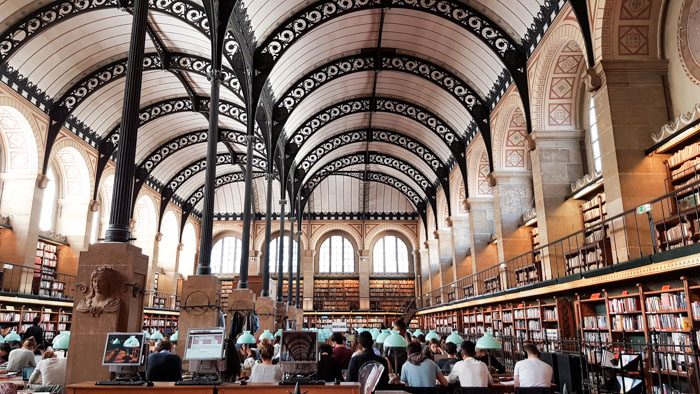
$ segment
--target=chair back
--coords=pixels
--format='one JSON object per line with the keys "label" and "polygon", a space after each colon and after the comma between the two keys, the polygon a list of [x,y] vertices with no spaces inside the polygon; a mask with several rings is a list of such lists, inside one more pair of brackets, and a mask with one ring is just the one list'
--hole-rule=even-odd
{"label": "chair back", "polygon": [[551,394],[551,389],[546,387],[518,387],[520,388],[516,388],[515,394]]}
{"label": "chair back", "polygon": [[455,389],[454,394],[480,394],[489,393],[490,391],[488,388],[484,387],[459,387]]}
{"label": "chair back", "polygon": [[358,381],[360,385],[360,390],[361,394],[371,394],[376,388],[384,371],[384,366],[380,363],[376,361],[369,361],[362,364],[358,373]]}

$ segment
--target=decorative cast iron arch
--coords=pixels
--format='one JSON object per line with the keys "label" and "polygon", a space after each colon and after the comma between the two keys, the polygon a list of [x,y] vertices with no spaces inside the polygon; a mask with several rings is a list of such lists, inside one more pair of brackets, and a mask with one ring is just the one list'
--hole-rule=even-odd
{"label": "decorative cast iron arch", "polygon": [[[197,216],[201,216],[201,214],[195,210],[196,204],[204,197],[204,185],[190,195],[185,201],[183,205],[183,220],[185,220],[193,213]],[[215,178],[215,189],[228,184],[245,181],[245,174],[240,172],[234,172],[220,175]],[[254,172],[252,179],[259,178],[265,174],[262,172]]]}
{"label": "decorative cast iron arch", "polygon": [[[320,66],[298,79],[277,101],[274,108],[276,120],[280,122],[273,130],[273,141],[277,141],[281,133],[284,121],[303,100],[325,84],[340,77],[359,72],[372,71],[378,68],[384,71],[395,71],[417,76],[438,86],[462,104],[463,108],[469,113],[486,140],[490,140],[490,111],[485,100],[466,82],[456,75],[443,67],[416,56],[395,53],[390,49],[382,49],[381,65],[376,65],[377,57],[376,50],[364,50],[360,53],[347,56],[334,60]],[[474,137],[466,135],[460,139],[466,142]]]}

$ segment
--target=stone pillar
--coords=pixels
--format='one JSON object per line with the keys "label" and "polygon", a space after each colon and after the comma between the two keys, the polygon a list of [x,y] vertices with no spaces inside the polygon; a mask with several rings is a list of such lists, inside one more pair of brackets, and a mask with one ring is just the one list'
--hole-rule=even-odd
{"label": "stone pillar", "polygon": [[469,212],[469,225],[473,238],[471,249],[472,255],[472,268],[475,273],[498,264],[498,255],[496,245],[489,243],[491,236],[495,231],[494,210],[493,197],[468,198]]}
{"label": "stone pillar", "polygon": [[[650,135],[662,126],[669,119],[666,96],[666,80],[668,61],[605,61],[595,66],[595,71],[602,82],[601,88],[594,95],[602,155],[602,166],[608,218],[630,210],[665,193],[665,180],[667,173],[664,163],[665,155],[645,155],[644,151],[655,144]],[[651,239],[644,216],[637,223],[629,218],[623,223],[613,224],[615,234],[612,238],[613,258],[618,261],[625,261],[651,253]]]}
{"label": "stone pillar", "polygon": [[370,294],[369,277],[372,271],[372,264],[371,255],[369,250],[359,250],[358,253],[359,266],[358,264],[359,286],[359,304],[360,310],[370,310]]}
{"label": "stone pillar", "polygon": [[434,233],[438,243],[441,278],[442,287],[443,286],[453,283],[455,281],[454,270],[452,235],[452,231],[450,227],[446,228],[440,229]]}
{"label": "stone pillar", "polygon": [[469,218],[466,216],[453,216],[448,219],[450,225],[452,241],[452,255],[453,263],[452,267],[455,280],[462,278],[471,272],[471,267],[468,266],[468,260],[470,240],[469,227]]}
{"label": "stone pillar", "polygon": [[[419,249],[418,253],[420,257],[421,277],[421,286],[422,290],[421,297],[425,298],[427,293],[429,298],[431,293],[433,289],[432,284],[432,277],[430,260],[430,256],[428,248],[428,244],[426,241],[423,248]],[[430,304],[432,305],[432,301]]]}
{"label": "stone pillar", "polygon": [[148,260],[138,247],[124,243],[101,243],[93,245],[86,252],[81,252],[76,283],[76,293],[73,309],[70,344],[70,350],[66,374],[66,385],[84,381],[110,379],[108,367],[101,366],[107,332],[141,332],[143,316],[143,300],[146,283]]}
{"label": "stone pillar", "polygon": [[414,275],[415,296],[417,301],[416,305],[419,307],[423,306],[422,302],[423,296],[422,285],[423,287],[422,274],[422,267],[420,254],[420,250],[412,250],[412,254],[414,265],[413,269]]}
{"label": "stone pillar", "polygon": [[[571,193],[571,184],[584,175],[583,161],[581,155],[581,146],[582,132],[574,131],[556,130],[558,131],[535,131],[530,135],[535,147],[531,154],[533,181],[533,190],[540,245],[545,245],[582,229],[582,220],[578,202],[572,199],[566,199]],[[545,249],[543,257],[543,277],[551,278],[552,266],[556,267],[563,266],[564,262],[559,260],[553,262]]]}
{"label": "stone pillar", "polygon": [[[180,316],[178,320],[178,331],[181,338],[185,338],[189,329],[194,328],[198,328],[215,327],[219,325],[220,313],[218,306],[220,306],[220,282],[216,277],[205,275],[193,275],[182,281]],[[237,302],[240,298],[240,290],[234,289],[232,293],[229,297],[229,306],[232,307],[238,306]],[[184,354],[185,346],[177,346],[177,353],[182,358]],[[248,292],[252,295],[252,291]]]}
{"label": "stone pillar", "polygon": [[529,230],[520,226],[522,215],[530,209],[533,198],[532,189],[532,177],[530,173],[524,172],[515,173],[495,173],[496,183],[493,194],[494,198],[495,233],[499,241],[497,245],[499,262],[505,262],[532,249],[531,236]]}
{"label": "stone pillar", "polygon": [[[90,200],[87,214],[85,231],[82,242],[85,248],[91,243],[92,239],[91,239],[93,232],[98,232],[99,230],[100,222],[99,216],[100,202],[97,200]],[[99,233],[97,233],[97,238],[99,238]]]}
{"label": "stone pillar", "polygon": [[259,329],[255,334],[256,338],[265,330],[269,330],[274,333],[275,327],[276,305],[275,300],[270,297],[257,297],[254,305],[256,313],[259,319],[260,324]]}
{"label": "stone pillar", "polygon": [[[43,198],[43,191],[48,180],[44,175],[3,173],[0,175],[4,192],[0,204],[0,208],[3,215],[10,216],[10,221],[13,228],[11,233],[14,239],[9,239],[7,243],[14,246],[14,251],[9,248],[3,248],[2,253],[3,260],[12,263],[33,267],[38,238],[40,215]],[[2,240],[5,241],[5,233]]]}
{"label": "stone pillar", "polygon": [[435,300],[435,297],[439,295],[436,291],[442,287],[442,273],[440,261],[440,257],[439,244],[437,239],[431,239],[426,242],[428,250],[430,275],[431,285],[431,299],[434,304]]}
{"label": "stone pillar", "polygon": [[176,253],[175,264],[173,274],[173,287],[175,291],[173,292],[176,293],[177,291],[177,284],[180,266],[181,254],[184,248],[184,244],[180,241],[177,246]]}
{"label": "stone pillar", "polygon": [[[302,254],[301,265],[301,273],[304,280],[303,285],[303,308],[300,310],[313,310],[314,284],[314,260],[315,250],[304,250]],[[299,248],[301,248],[301,242],[299,242]],[[295,282],[294,281],[296,287],[296,280]]]}

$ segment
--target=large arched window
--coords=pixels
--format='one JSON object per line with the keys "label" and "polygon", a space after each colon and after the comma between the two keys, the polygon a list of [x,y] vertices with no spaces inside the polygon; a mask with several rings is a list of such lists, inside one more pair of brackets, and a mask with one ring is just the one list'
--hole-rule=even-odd
{"label": "large arched window", "polygon": [[321,245],[319,252],[319,273],[353,273],[355,270],[355,252],[353,247],[349,240],[342,236],[338,235],[334,235],[326,239]]}
{"label": "large arched window", "polygon": [[591,163],[593,164],[593,172],[597,173],[602,171],[602,157],[597,124],[597,117],[594,98],[591,96],[588,102],[588,120],[590,152]]}
{"label": "large arched window", "polygon": [[211,263],[211,268],[212,274],[238,274],[240,269],[240,262],[242,247],[242,243],[240,239],[235,237],[227,236],[217,241],[212,248]]}
{"label": "large arched window", "polygon": [[41,209],[39,226],[42,231],[50,230],[54,227],[55,221],[55,211],[57,200],[57,188],[55,172],[52,167],[49,167],[46,174],[48,181],[46,188],[44,189],[42,205]]}
{"label": "large arched window", "polygon": [[191,223],[187,223],[184,228],[182,238],[182,242],[183,246],[180,255],[178,272],[185,277],[194,274],[196,247],[196,236],[194,227]]}
{"label": "large arched window", "polygon": [[[277,273],[280,237],[277,237],[270,242],[270,273]],[[281,241],[284,245],[283,258],[283,273],[288,273],[288,262],[290,250],[290,236],[283,236]],[[292,264],[293,272],[297,272],[298,249],[298,245],[296,241],[292,240],[293,249],[292,252]]]}
{"label": "large arched window", "polygon": [[374,246],[373,255],[373,273],[409,273],[409,268],[408,249],[405,243],[399,238],[392,235],[388,235],[379,240]]}

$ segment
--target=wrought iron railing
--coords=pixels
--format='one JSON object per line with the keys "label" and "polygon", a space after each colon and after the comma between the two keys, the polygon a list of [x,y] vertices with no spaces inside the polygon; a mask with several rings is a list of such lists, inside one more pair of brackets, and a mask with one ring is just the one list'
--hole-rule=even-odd
{"label": "wrought iron railing", "polygon": [[511,289],[542,285],[558,280],[621,270],[646,263],[651,263],[650,257],[655,254],[700,243],[700,183],[694,183],[646,203],[637,208],[605,219],[567,236],[496,265],[490,267],[433,290],[422,297],[422,308],[432,307],[442,304],[505,291]]}
{"label": "wrought iron railing", "polygon": [[7,263],[0,263],[0,292],[23,295],[36,296],[53,299],[68,300],[72,300],[75,292],[75,276],[51,271],[28,267]]}

